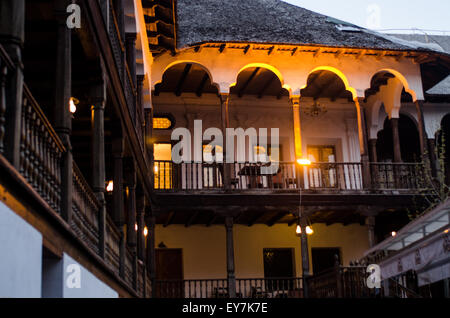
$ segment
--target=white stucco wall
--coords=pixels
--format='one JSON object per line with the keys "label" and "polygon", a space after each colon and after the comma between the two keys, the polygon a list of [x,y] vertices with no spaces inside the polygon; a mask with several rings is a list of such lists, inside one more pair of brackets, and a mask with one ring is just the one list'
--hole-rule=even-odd
{"label": "white stucco wall", "polygon": [[17,298],[15,297],[34,298],[41,297],[42,244],[42,235],[8,207],[4,203],[0,202],[0,253],[1,257],[0,262],[0,297]]}

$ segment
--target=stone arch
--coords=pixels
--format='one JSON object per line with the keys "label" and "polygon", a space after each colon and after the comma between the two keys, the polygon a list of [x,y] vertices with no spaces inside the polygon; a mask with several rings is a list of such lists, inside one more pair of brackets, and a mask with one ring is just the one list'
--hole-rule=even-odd
{"label": "stone arch", "polygon": [[[347,77],[343,72],[338,69],[334,67],[328,66],[319,66],[310,71],[307,76],[305,80],[307,81],[311,74],[312,74],[318,71],[328,71],[333,73],[339,77],[341,79],[345,86],[346,90],[350,91],[354,100],[358,97],[356,89],[349,84],[349,81]],[[301,87],[301,90],[307,87],[307,83],[305,83],[305,85]]]}
{"label": "stone arch", "polygon": [[281,87],[289,92],[290,97],[292,93],[292,89],[290,85],[286,84],[285,84],[283,75],[282,74],[277,68],[269,64],[263,63],[250,63],[241,68],[238,72],[236,76],[236,81],[230,85],[229,89],[230,89],[231,92],[231,89],[236,86],[237,82],[237,79],[241,73],[247,69],[252,68],[263,68],[268,70],[275,74],[281,84]]}
{"label": "stone arch", "polygon": [[166,66],[161,74],[161,78],[160,78],[152,83],[152,90],[154,90],[157,85],[162,83],[164,75],[168,70],[175,66],[182,64],[190,64],[198,66],[202,68],[207,74],[208,75],[212,85],[217,88],[218,91],[220,91],[220,87],[218,83],[214,82],[214,79],[212,74],[208,68],[201,63],[198,62],[193,60],[178,60],[173,62]]}

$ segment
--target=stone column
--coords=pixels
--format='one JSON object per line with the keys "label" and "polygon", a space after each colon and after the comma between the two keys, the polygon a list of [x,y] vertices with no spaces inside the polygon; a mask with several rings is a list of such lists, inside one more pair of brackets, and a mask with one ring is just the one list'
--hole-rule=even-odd
{"label": "stone column", "polygon": [[[18,171],[20,167],[20,141],[22,105],[23,87],[23,78],[22,49],[24,41],[25,17],[25,0],[2,0],[0,3],[0,42],[3,46],[14,64],[14,68],[13,73],[3,74],[8,76],[8,85],[6,85],[5,95],[3,99],[4,104],[1,111],[4,123],[4,127],[5,135],[3,136],[4,148],[4,153],[6,157]],[[6,72],[6,68],[2,71]]]}
{"label": "stone column", "polygon": [[428,159],[429,158],[425,158],[428,146],[427,145],[427,136],[425,128],[424,116],[423,109],[423,105],[424,101],[422,100],[419,100],[415,101],[415,102],[418,120],[418,127],[420,142],[420,147],[422,156],[424,160]]}
{"label": "stone column", "polygon": [[231,173],[230,166],[227,159],[227,155],[229,151],[234,151],[234,149],[232,150],[227,149],[226,132],[226,128],[230,128],[229,111],[229,94],[220,94],[221,108],[221,121],[222,131],[224,136],[223,151],[223,180],[224,188],[228,191],[231,187]]}
{"label": "stone column", "polygon": [[390,119],[391,129],[392,127],[393,144],[394,162],[398,163],[402,162],[401,149],[400,145],[399,128],[398,129],[399,123],[399,119],[397,118],[392,118]]}
{"label": "stone column", "polygon": [[293,96],[291,99],[291,103],[293,112],[293,116],[294,138],[294,143],[296,159],[298,159],[302,158],[302,154],[303,152],[302,148],[301,129],[301,125],[300,104],[300,96]]}
{"label": "stone column", "polygon": [[369,155],[368,140],[368,136],[366,122],[365,109],[363,106],[363,98],[358,98],[354,99],[357,112],[358,130],[360,146],[363,178],[363,183],[364,189],[370,189],[372,185],[370,168]]}
{"label": "stone column", "polygon": [[73,158],[70,138],[72,129],[72,115],[69,109],[69,103],[71,96],[72,63],[71,50],[71,30],[67,28],[66,21],[68,14],[66,11],[67,6],[71,1],[56,1],[56,9],[55,13],[57,21],[57,42],[55,90],[55,103],[54,118],[55,120],[54,127],[66,149],[66,153],[63,154],[61,172],[61,214],[66,221],[70,222],[72,211]]}
{"label": "stone column", "polygon": [[106,207],[105,192],[105,160],[104,115],[106,100],[106,84],[103,82],[93,88],[93,94],[91,111],[92,123],[92,143],[93,167],[92,176],[93,190],[100,204],[98,216],[99,232],[99,255],[104,258],[105,246]]}
{"label": "stone column", "polygon": [[438,167],[438,163],[436,149],[436,144],[435,139],[427,139],[428,153],[429,151],[430,157],[430,163],[432,176],[435,177],[437,176]]}
{"label": "stone column", "polygon": [[236,298],[236,284],[235,271],[234,252],[233,229],[233,217],[227,216],[225,219],[226,235],[226,239],[227,261],[227,274],[228,292],[230,298]]}

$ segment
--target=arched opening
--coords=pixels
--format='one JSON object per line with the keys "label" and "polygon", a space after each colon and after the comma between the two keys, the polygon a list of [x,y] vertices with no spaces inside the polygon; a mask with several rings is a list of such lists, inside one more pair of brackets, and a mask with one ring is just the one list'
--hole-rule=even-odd
{"label": "arched opening", "polygon": [[230,93],[235,97],[241,98],[247,95],[255,96],[260,99],[266,96],[276,97],[280,99],[289,97],[289,91],[283,86],[279,76],[273,71],[262,66],[258,66],[254,66],[246,67],[238,74],[236,83],[230,87]]}
{"label": "arched opening", "polygon": [[344,82],[337,74],[331,71],[327,70],[318,70],[311,73],[308,77],[307,83],[306,87],[301,90],[301,97],[312,98],[316,100],[320,98],[327,98],[332,101],[336,101],[338,99],[346,99],[351,102],[353,101],[353,96],[351,91],[347,90],[346,84]]}
{"label": "arched opening", "polygon": [[190,63],[178,63],[168,68],[163,75],[162,81],[155,85],[154,95],[158,96],[162,93],[173,93],[178,97],[186,93],[195,94],[198,98],[205,94],[218,94],[218,90],[217,85],[213,83],[210,74],[202,65],[194,63]]}
{"label": "arched opening", "polygon": [[[419,133],[415,122],[408,116],[401,114],[398,123],[398,127],[400,144],[401,158],[403,162],[421,162],[420,144]],[[377,157],[379,162],[390,162],[394,161],[394,143],[393,132],[390,120],[386,117],[382,130],[378,133],[378,137],[376,145],[377,151]]]}
{"label": "arched opening", "polygon": [[450,114],[448,114],[441,120],[441,128],[437,134],[437,142],[438,158],[443,166],[442,168],[445,174],[445,180],[448,185],[450,182]]}

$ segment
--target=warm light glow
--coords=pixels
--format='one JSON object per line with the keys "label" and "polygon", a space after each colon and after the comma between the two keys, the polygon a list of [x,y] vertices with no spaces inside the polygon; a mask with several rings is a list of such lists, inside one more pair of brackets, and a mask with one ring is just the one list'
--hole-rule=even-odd
{"label": "warm light glow", "polygon": [[443,232],[446,234],[450,233],[449,232],[449,229],[448,229]]}
{"label": "warm light glow", "polygon": [[77,108],[76,106],[79,102],[76,98],[72,97],[71,97],[69,101],[69,109],[72,114],[74,114],[76,112]]}
{"label": "warm light glow", "polygon": [[146,227],[144,227],[144,232],[143,230],[144,236],[148,236],[148,228]]}
{"label": "warm light glow", "polygon": [[302,226],[298,225],[297,224],[296,233],[298,236],[301,235],[302,232],[301,227]]}
{"label": "warm light glow", "polygon": [[138,225],[139,224],[135,223],[135,231],[138,231]]}
{"label": "warm light glow", "polygon": [[312,235],[314,232],[311,226],[307,226],[306,229],[306,234],[308,235]]}
{"label": "warm light glow", "polygon": [[107,185],[106,190],[108,192],[113,192],[114,188],[114,184],[113,181],[109,181]]}
{"label": "warm light glow", "polygon": [[157,164],[155,164],[154,168],[154,172],[157,173],[158,173],[158,171],[159,169]]}
{"label": "warm light glow", "polygon": [[307,159],[298,159],[297,162],[299,165],[307,166],[311,165],[311,161]]}
{"label": "warm light glow", "polygon": [[391,233],[392,237],[395,237],[397,234],[398,233],[394,231]]}

